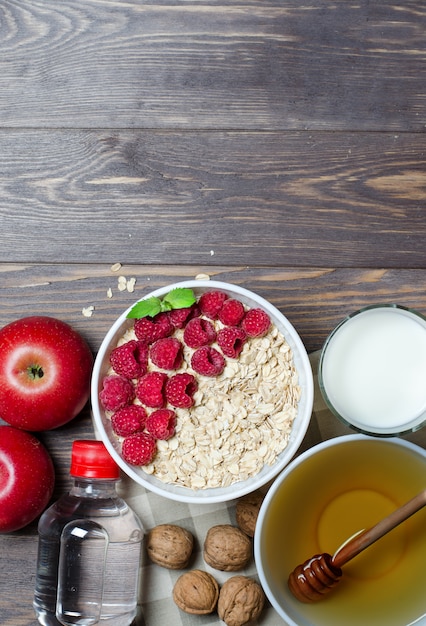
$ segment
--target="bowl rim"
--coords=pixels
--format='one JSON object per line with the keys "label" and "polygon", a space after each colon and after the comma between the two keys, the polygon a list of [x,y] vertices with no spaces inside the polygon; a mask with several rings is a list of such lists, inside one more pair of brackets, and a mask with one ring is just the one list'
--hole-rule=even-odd
{"label": "bowl rim", "polygon": [[322,441],[303,452],[291,461],[283,470],[275,480],[266,494],[259,510],[254,538],[254,557],[257,573],[262,587],[271,604],[280,617],[285,620],[288,626],[301,626],[291,618],[292,617],[285,612],[272,591],[262,563],[262,531],[265,520],[271,501],[288,475],[291,473],[307,459],[317,453],[332,447],[352,441],[373,441],[385,445],[394,445],[401,448],[405,448],[418,454],[426,460],[426,450],[417,444],[397,437],[389,438],[384,438],[376,437],[362,433],[350,433],[352,434],[341,435]]}
{"label": "bowl rim", "polygon": [[[193,279],[170,284],[150,292],[137,300],[122,313],[115,321],[106,334],[100,346],[94,362],[91,381],[91,395],[92,417],[95,429],[111,455],[125,474],[138,484],[152,492],[172,500],[189,503],[205,504],[220,503],[239,498],[273,480],[292,459],[303,441],[311,420],[314,395],[314,383],[312,369],[306,349],[298,333],[286,317],[273,305],[261,296],[243,287],[221,281]],[[297,349],[297,359],[301,364],[305,378],[303,391],[304,395],[303,412],[299,418],[297,431],[292,430],[288,444],[282,453],[283,457],[266,472],[265,467],[255,476],[243,481],[234,483],[228,487],[224,487],[195,490],[177,485],[164,483],[156,478],[157,484],[146,479],[124,461],[110,440],[104,428],[99,398],[102,364],[110,346],[135,303],[150,297],[161,297],[172,289],[185,288],[215,289],[224,291],[240,297],[244,300],[254,301],[274,318],[278,318],[284,323],[286,340],[290,340],[291,347]],[[300,365],[298,371],[300,376]]]}

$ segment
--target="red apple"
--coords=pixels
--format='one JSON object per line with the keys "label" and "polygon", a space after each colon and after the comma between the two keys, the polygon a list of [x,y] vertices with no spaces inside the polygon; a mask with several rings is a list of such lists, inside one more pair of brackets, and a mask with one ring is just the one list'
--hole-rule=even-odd
{"label": "red apple", "polygon": [[55,476],[53,462],[45,447],[32,434],[7,425],[0,425],[0,533],[12,532],[20,529],[32,522],[46,507],[52,495],[55,481]]}
{"label": "red apple", "polygon": [[70,326],[64,322],[54,318],[45,316],[30,316],[14,321],[0,329],[0,417],[12,426],[30,431],[38,431],[54,429],[72,420],[83,408],[89,398],[90,390],[90,380],[93,363],[93,356],[85,340]]}

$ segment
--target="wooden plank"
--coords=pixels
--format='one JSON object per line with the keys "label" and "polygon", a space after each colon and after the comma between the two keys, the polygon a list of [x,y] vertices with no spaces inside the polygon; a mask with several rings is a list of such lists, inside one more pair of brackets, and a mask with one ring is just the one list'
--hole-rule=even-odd
{"label": "wooden plank", "polygon": [[190,3],[155,1],[144,3],[134,0],[118,3],[107,0],[46,0],[41,5],[28,0],[17,0],[2,5],[2,37],[0,43],[0,123],[1,127],[155,128],[302,129],[423,131],[425,123],[424,70],[426,11],[422,0],[394,3],[383,0],[357,2],[316,0],[300,3],[293,0],[207,1]]}
{"label": "wooden plank", "polygon": [[425,134],[294,132],[239,132],[73,131],[13,130],[0,134],[1,245],[0,262],[111,262],[119,258],[122,262],[140,264],[198,264],[330,267],[425,267],[426,222],[424,208],[426,197]]}
{"label": "wooden plank", "polygon": [[[159,267],[136,265],[123,265],[119,272],[112,272],[109,265],[42,265],[2,264],[0,268],[0,326],[25,315],[44,314],[56,316],[71,324],[85,337],[95,354],[104,336],[117,317],[134,302],[154,289],[184,280],[193,279],[198,273],[207,273],[213,279],[240,285],[257,293],[269,300],[286,316],[300,334],[309,353],[320,348],[329,333],[344,316],[363,306],[385,302],[394,302],[419,309],[426,316],[426,270],[371,269],[307,268],[224,266],[167,266]],[[134,293],[118,290],[118,278],[119,274],[136,279]],[[93,316],[89,318],[83,316],[81,309],[94,306]],[[110,288],[112,297],[106,295]]]}
{"label": "wooden plank", "polygon": [[0,598],[0,608],[3,626],[39,626],[32,608],[34,579],[37,550],[37,540],[35,530],[29,536],[29,530],[11,535],[0,535],[0,587],[2,591]]}

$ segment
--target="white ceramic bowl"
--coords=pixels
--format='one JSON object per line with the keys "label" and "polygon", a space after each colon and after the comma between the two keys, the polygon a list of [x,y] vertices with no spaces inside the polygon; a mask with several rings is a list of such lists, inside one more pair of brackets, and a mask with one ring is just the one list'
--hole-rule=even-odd
{"label": "white ceramic bowl", "polygon": [[292,349],[294,362],[298,373],[301,392],[297,415],[294,421],[289,441],[286,447],[273,466],[266,466],[256,475],[246,480],[234,483],[228,487],[200,489],[196,490],[181,486],[163,482],[154,476],[146,473],[142,468],[129,465],[122,457],[120,451],[120,443],[112,431],[110,422],[99,400],[99,393],[102,387],[102,381],[109,367],[109,356],[117,341],[134,322],[126,317],[132,307],[126,310],[116,321],[105,336],[95,360],[92,378],[91,399],[95,427],[110,453],[125,473],[140,485],[156,493],[173,500],[184,502],[210,503],[226,501],[240,497],[268,483],[285,467],[295,454],[303,439],[310,421],[313,404],[313,376],[309,360],[303,344],[297,332],[284,315],[266,300],[248,290],[235,285],[216,281],[191,280],[166,286],[148,294],[145,298],[153,296],[160,298],[175,288],[191,288],[198,298],[204,291],[217,290],[224,291],[228,296],[236,298],[248,306],[264,309],[281,332]]}
{"label": "white ceramic bowl", "polygon": [[426,509],[421,510],[342,567],[343,574],[336,586],[317,602],[306,604],[295,599],[287,587],[288,576],[295,568],[317,554],[328,553],[332,555],[343,542],[358,531],[370,527],[425,488],[426,450],[404,440],[377,438],[361,434],[351,434],[326,441],[301,454],[286,467],[270,488],[260,509],[255,532],[255,559],[260,581],[267,596],[285,624],[292,626],[381,626],[424,625],[426,621],[424,598],[426,547]]}

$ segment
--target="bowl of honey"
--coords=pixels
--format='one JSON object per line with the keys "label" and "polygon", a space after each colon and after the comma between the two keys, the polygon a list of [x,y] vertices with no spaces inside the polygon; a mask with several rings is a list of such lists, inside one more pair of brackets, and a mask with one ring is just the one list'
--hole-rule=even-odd
{"label": "bowl of honey", "polygon": [[421,510],[354,558],[342,567],[343,574],[337,585],[317,602],[305,603],[295,599],[288,587],[288,577],[295,568],[317,554],[328,553],[333,555],[345,541],[361,530],[370,528],[425,488],[426,474],[426,450],[401,438],[379,438],[361,434],[351,434],[323,442],[303,453],[289,464],[270,487],[259,513],[255,536],[255,559],[260,581],[270,602],[288,626],[405,626],[426,624],[424,593],[426,578],[426,508]]}

